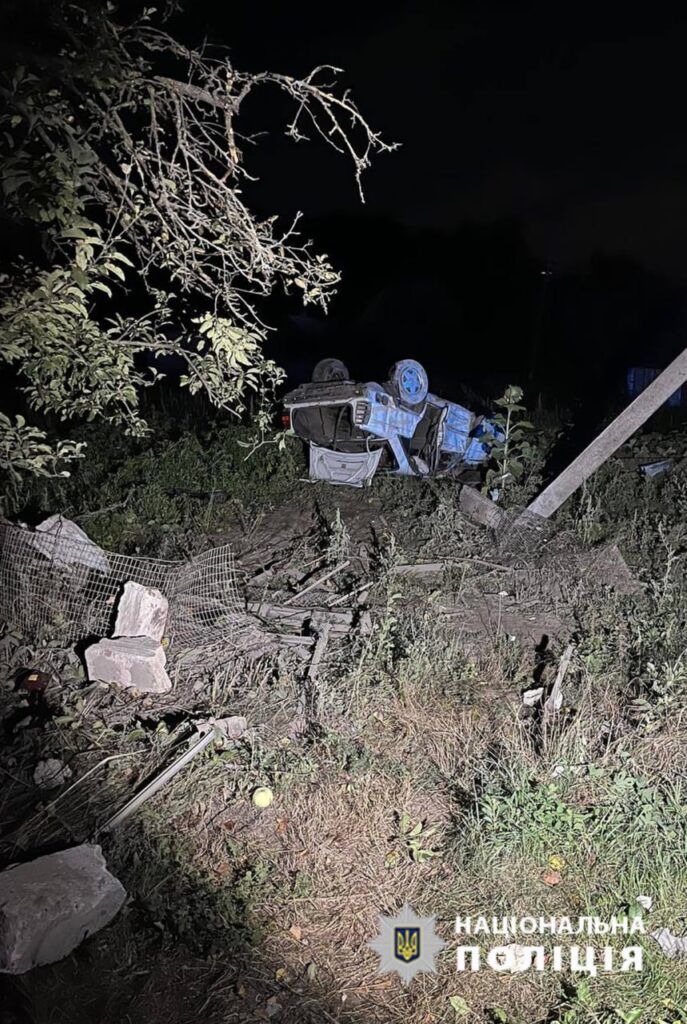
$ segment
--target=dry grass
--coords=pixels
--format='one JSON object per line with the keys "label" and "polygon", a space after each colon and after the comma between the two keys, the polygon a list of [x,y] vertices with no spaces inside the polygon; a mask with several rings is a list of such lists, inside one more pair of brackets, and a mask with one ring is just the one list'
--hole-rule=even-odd
{"label": "dry grass", "polygon": [[[641,975],[593,978],[544,973],[455,972],[454,915],[613,915],[642,891],[655,897],[649,924],[682,930],[687,916],[687,813],[680,783],[685,781],[685,683],[680,652],[686,648],[679,558],[643,564],[655,587],[644,601],[591,592],[567,578],[558,586],[553,570],[514,576],[488,566],[484,535],[461,526],[443,492],[434,512],[414,516],[424,553],[438,553],[447,530],[455,528],[454,553],[460,571],[426,584],[399,583],[390,571],[399,551],[387,538],[376,557],[384,574],[376,595],[374,632],[332,643],[322,667],[315,698],[304,717],[302,662],[294,655],[228,666],[205,679],[188,680],[163,701],[143,702],[99,690],[83,695],[83,679],[62,680],[59,725],[24,731],[0,763],[8,781],[1,796],[6,831],[18,828],[23,847],[84,837],[158,765],[168,763],[185,722],[210,715],[245,714],[251,729],[234,751],[207,751],[118,834],[102,838],[109,862],[129,890],[131,901],[114,926],[87,943],[68,961],[27,977],[36,1024],[111,1024],[278,1021],[288,1024],[408,1024],[455,1024],[460,1018],[449,999],[460,995],[470,1007],[470,1020],[514,1024],[617,1024],[635,1006],[646,1023],[687,1020],[683,973],[646,938],[646,968]],[[550,684],[568,633],[538,651],[526,639],[512,640],[506,629],[477,637],[458,613],[450,619],[437,611],[448,593],[459,608],[474,585],[515,588],[518,603],[546,600],[557,614],[565,604],[577,650],[565,683],[564,707],[552,724],[522,705],[521,694],[534,680]],[[406,989],[395,975],[378,975],[376,954],[368,948],[380,914],[393,913],[406,901],[420,914],[437,914],[438,930],[447,943],[436,975],[422,974]],[[37,805],[30,772],[39,755],[68,757],[82,783],[50,813]],[[411,502],[399,513],[357,496],[350,509],[344,500],[336,543],[359,544],[373,521],[397,527],[414,514]],[[615,523],[632,552],[650,550],[651,510],[640,525],[620,508]],[[598,536],[600,502],[585,500],[565,524],[570,533]],[[422,825],[426,864],[413,859],[402,816]],[[249,799],[257,785],[270,785],[276,801],[260,812]],[[543,875],[553,853],[564,859],[560,882],[549,885]],[[5,840],[5,858],[17,852],[17,833]]]}

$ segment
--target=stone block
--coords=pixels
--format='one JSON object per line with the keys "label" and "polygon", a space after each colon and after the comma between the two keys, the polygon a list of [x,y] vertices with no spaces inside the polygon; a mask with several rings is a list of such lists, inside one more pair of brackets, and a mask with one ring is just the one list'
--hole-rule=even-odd
{"label": "stone block", "polygon": [[31,862],[12,867],[0,873],[0,973],[21,974],[36,966],[53,963],[69,955],[83,940],[108,924],[118,912],[127,896],[123,886],[108,870],[100,846],[85,844],[69,850],[40,857]]}
{"label": "stone block", "polygon": [[119,684],[124,687],[132,687],[142,692],[165,692],[171,689],[171,682],[165,670],[166,658],[164,650],[160,643],[146,636],[132,637],[105,638],[87,648],[85,652],[86,667],[89,679]]}
{"label": "stone block", "polygon": [[134,637],[147,636],[159,642],[163,637],[168,613],[168,601],[159,590],[130,581],[125,584],[118,604],[117,615],[113,633],[114,637]]}

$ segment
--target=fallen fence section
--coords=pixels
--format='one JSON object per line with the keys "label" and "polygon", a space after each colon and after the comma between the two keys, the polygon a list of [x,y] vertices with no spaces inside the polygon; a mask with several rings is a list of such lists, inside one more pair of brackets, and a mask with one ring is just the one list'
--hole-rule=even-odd
{"label": "fallen fence section", "polygon": [[169,600],[169,616],[166,632],[170,648],[177,650],[196,648],[206,652],[214,648],[244,649],[255,624],[243,608],[238,591],[232,550],[227,546],[215,548],[186,561],[167,561],[104,551],[88,539],[76,539],[66,529],[40,533],[12,524],[0,524],[0,616],[31,638],[56,640],[68,644],[88,637],[109,635],[123,583],[130,581],[158,589]]}

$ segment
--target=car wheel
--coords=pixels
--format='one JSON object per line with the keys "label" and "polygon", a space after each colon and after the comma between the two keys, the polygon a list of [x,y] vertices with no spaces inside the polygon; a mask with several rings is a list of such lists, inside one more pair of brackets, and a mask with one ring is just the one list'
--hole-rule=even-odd
{"label": "car wheel", "polygon": [[319,361],[314,368],[312,375],[312,382],[346,381],[350,379],[348,370],[344,363],[340,360],[335,358],[326,358]]}
{"label": "car wheel", "polygon": [[409,405],[417,405],[425,401],[428,391],[428,380],[427,373],[418,361],[410,359],[400,361],[393,366],[390,372],[389,384],[395,396],[402,402]]}

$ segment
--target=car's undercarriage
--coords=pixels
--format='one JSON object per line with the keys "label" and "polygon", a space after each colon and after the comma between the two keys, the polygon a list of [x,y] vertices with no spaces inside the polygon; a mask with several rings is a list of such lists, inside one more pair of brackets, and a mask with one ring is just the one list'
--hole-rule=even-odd
{"label": "car's undercarriage", "polygon": [[384,469],[405,475],[430,476],[464,473],[486,461],[494,438],[500,436],[498,427],[461,406],[430,393],[426,374],[422,366],[414,360],[403,360],[392,368],[389,381],[384,384],[351,382],[343,362],[330,359],[317,364],[311,382],[301,385],[286,395],[284,403],[290,429],[310,445],[310,474],[312,478],[360,486],[369,481],[379,469]]}

